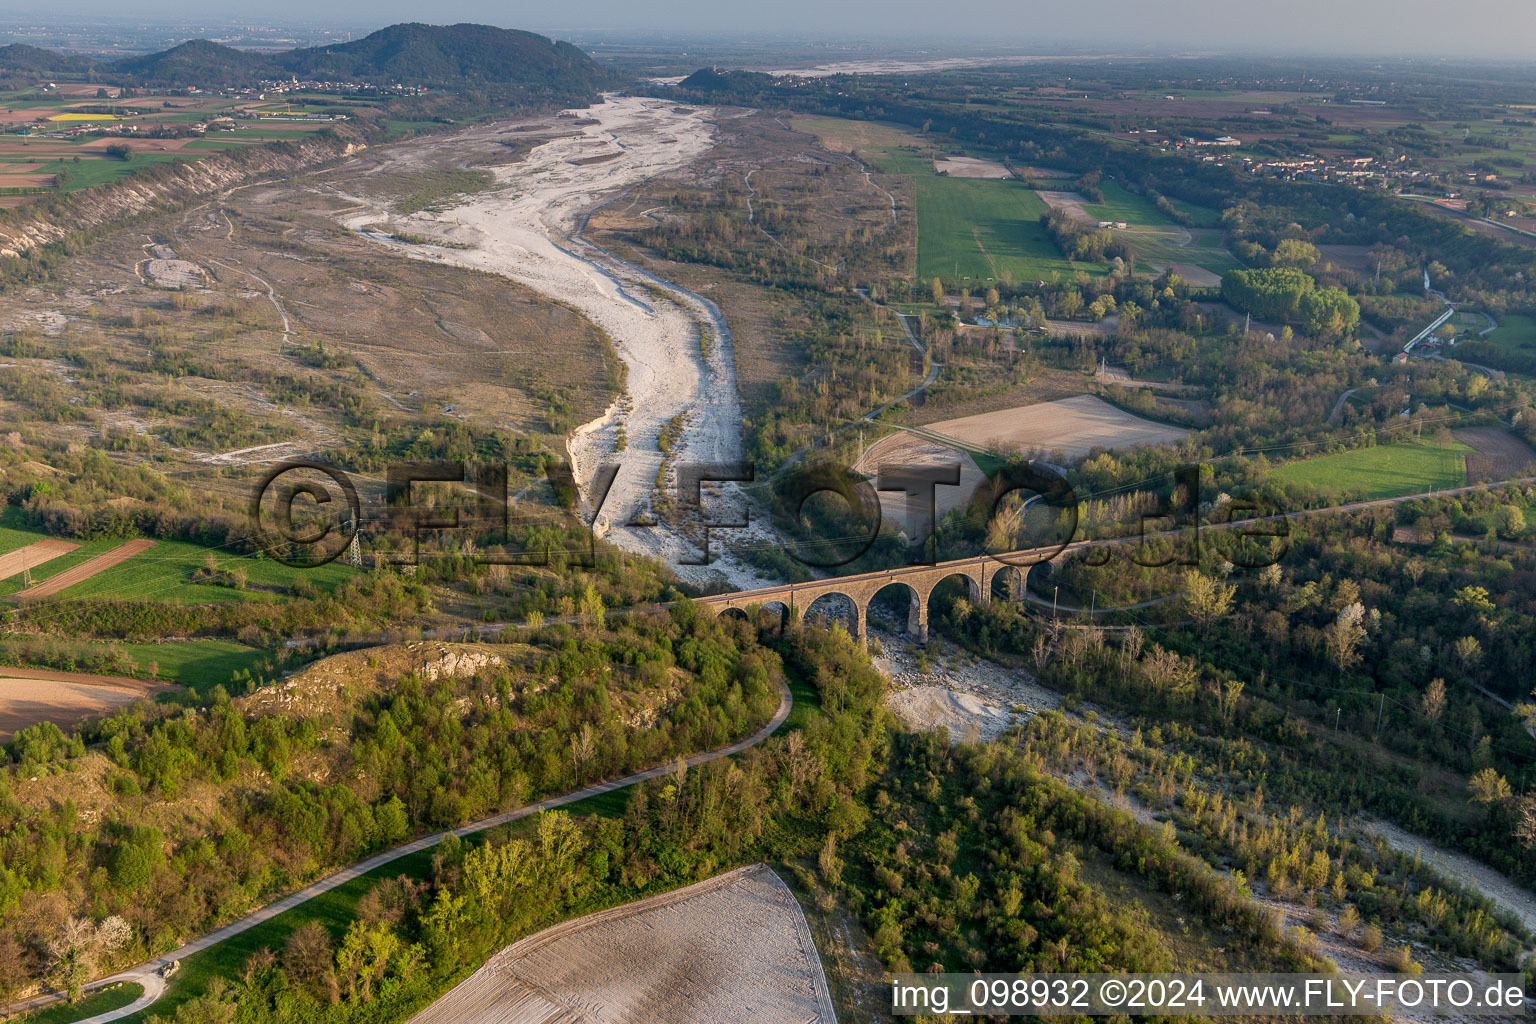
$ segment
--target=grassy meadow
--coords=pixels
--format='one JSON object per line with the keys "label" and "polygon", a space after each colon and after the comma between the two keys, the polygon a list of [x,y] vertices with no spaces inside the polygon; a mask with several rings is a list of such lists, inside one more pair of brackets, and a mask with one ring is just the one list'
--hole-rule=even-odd
{"label": "grassy meadow", "polygon": [[1281,482],[1304,484],[1334,492],[1340,496],[1363,493],[1367,499],[1387,498],[1465,486],[1467,482],[1465,455],[1474,449],[1460,441],[1450,440],[1411,439],[1282,464],[1272,471],[1273,477]]}

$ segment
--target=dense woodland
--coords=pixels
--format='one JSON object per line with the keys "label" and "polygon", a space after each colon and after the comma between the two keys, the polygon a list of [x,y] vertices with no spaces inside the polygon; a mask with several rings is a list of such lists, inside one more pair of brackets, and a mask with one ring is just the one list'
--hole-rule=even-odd
{"label": "dense woodland", "polygon": [[[14,993],[31,977],[78,985],[49,951],[74,915],[123,919],[130,929],[94,963],[136,962],[327,871],[425,831],[441,829],[732,741],[764,722],[779,705],[777,656],[757,648],[754,639],[681,606],[671,614],[627,617],[600,628],[601,604],[585,627],[547,626],[530,646],[506,646],[509,667],[474,674],[411,675],[337,705],[300,680],[289,711],[268,687],[232,699],[221,688],[199,709],[142,703],[69,737],[49,723],[23,730],[7,745],[0,902],[4,931],[20,943],[22,973],[7,975]],[[370,666],[392,657],[388,647],[366,657]],[[353,673],[362,673],[361,655],[351,655]],[[70,795],[39,800],[43,789]]]}

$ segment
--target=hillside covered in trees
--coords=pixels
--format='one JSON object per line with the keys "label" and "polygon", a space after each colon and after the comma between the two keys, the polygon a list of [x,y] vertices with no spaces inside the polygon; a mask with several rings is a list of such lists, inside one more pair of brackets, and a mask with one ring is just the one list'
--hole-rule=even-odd
{"label": "hillside covered in trees", "polygon": [[211,88],[252,85],[258,81],[285,78],[443,86],[513,86],[548,95],[592,98],[599,87],[614,81],[611,74],[569,43],[556,42],[535,33],[474,24],[438,25],[411,23],[390,26],[353,41],[275,53],[251,53],[205,40],[191,40],[163,52],[101,61],[55,54],[32,46],[0,47],[0,71],[57,71],[90,72],[103,79],[142,86]]}

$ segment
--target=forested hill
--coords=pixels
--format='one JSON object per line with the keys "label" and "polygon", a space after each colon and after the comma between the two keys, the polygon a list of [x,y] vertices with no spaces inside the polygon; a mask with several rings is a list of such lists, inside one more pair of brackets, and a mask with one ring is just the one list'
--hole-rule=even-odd
{"label": "forested hill", "polygon": [[[212,88],[245,85],[266,79],[290,78],[447,86],[474,85],[523,86],[542,93],[587,95],[614,81],[612,75],[573,45],[528,32],[474,24],[440,26],[412,23],[389,26],[352,42],[267,54],[242,51],[205,40],[192,40],[162,52],[89,65],[101,77],[133,85]],[[45,66],[65,66],[77,60],[30,47],[12,47],[0,51],[0,71],[36,70]]]}
{"label": "forested hill", "polygon": [[391,26],[349,43],[292,51],[277,56],[284,70],[303,77],[337,79],[385,79],[403,82],[514,82],[559,85],[592,85],[607,79],[608,73],[573,45],[528,32],[471,24],[436,26],[412,23]]}
{"label": "forested hill", "polygon": [[70,56],[26,44],[10,44],[0,48],[0,70],[21,73],[81,72],[89,70],[90,62],[85,58]]}

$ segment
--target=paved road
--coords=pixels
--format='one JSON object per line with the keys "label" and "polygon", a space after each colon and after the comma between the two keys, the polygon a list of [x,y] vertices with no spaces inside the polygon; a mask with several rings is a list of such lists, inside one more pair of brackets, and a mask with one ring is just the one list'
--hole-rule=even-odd
{"label": "paved road", "polygon": [[[670,763],[617,779],[590,785],[579,790],[502,813],[443,832],[425,836],[349,866],[282,899],[150,961],[85,986],[88,992],[127,980],[144,986],[144,994],[131,1005],[91,1017],[78,1024],[106,1024],[132,1015],[150,1006],[163,994],[165,982],[158,971],[171,960],[182,960],[242,933],[304,903],[403,857],[435,847],[451,835],[464,837],[589,798],[663,776],[674,769]],[[691,767],[740,753],[770,737],[787,719],[794,704],[789,688],[780,682],[781,702],[771,721],[753,735],[736,743],[688,758],[686,764]],[[51,1000],[44,996],[36,1003],[58,1002],[57,993]]]}

